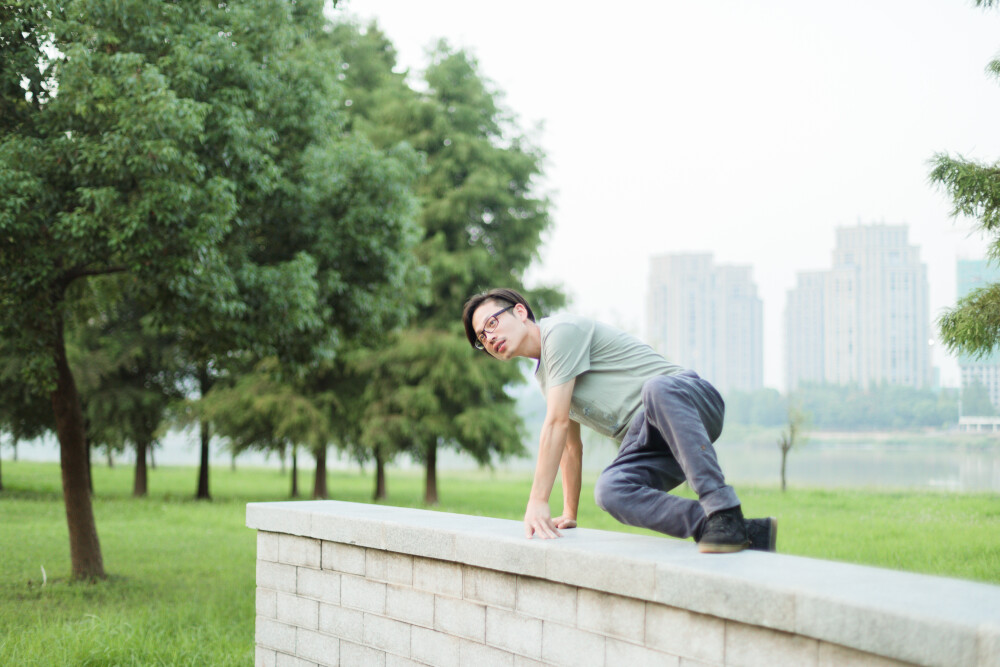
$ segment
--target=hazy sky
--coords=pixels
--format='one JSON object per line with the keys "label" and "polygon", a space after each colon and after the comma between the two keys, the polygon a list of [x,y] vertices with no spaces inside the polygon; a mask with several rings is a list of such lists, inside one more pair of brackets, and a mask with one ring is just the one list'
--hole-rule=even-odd
{"label": "hazy sky", "polygon": [[[799,271],[830,268],[836,227],[877,222],[909,225],[911,240],[928,266],[932,317],[955,301],[955,259],[983,257],[987,243],[972,231],[972,221],[949,218],[949,199],[928,183],[929,159],[940,150],[991,162],[1000,159],[1000,84],[984,71],[1000,49],[1000,13],[957,0],[848,0],[840,2],[721,0],[712,3],[619,1],[614,3],[509,0],[500,4],[460,0],[344,0],[336,13],[376,20],[398,49],[400,63],[415,75],[426,65],[426,49],[441,38],[472,53],[527,132],[547,155],[543,188],[551,197],[553,226],[530,281],[561,284],[571,297],[571,310],[606,320],[644,336],[649,257],[672,252],[711,252],[718,263],[751,265],[763,301],[765,385],[783,389],[785,299]],[[934,356],[945,385],[958,385],[957,367],[938,346]]]}

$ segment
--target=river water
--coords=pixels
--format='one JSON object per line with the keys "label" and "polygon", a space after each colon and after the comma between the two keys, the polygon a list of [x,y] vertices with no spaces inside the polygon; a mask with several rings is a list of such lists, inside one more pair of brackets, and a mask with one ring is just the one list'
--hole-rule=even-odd
{"label": "river water", "polygon": [[[951,437],[946,444],[930,442],[926,437],[914,436],[912,444],[899,443],[907,436],[879,434],[821,435],[813,436],[788,454],[787,480],[790,486],[853,488],[913,489],[1000,493],[1000,439]],[[743,438],[738,435],[716,443],[719,458],[728,481],[734,484],[780,485],[780,452],[773,439]],[[198,465],[197,434],[174,432],[167,435],[155,455],[158,465]],[[585,438],[584,470],[591,474],[600,471],[615,455],[615,443],[597,438]],[[58,446],[52,437],[20,444],[17,451],[19,460],[58,461]],[[475,468],[475,461],[447,450],[439,454],[439,469]],[[238,465],[278,467],[280,463],[276,457],[250,452],[239,456]],[[528,443],[529,456],[497,463],[498,470],[530,471],[534,465],[532,445]],[[231,457],[221,443],[213,442],[212,461],[215,465],[230,465]],[[358,463],[336,455],[332,450],[328,465],[333,469],[358,469]],[[10,460],[14,453],[4,435],[0,455],[5,460]],[[414,468],[420,465],[402,458],[391,465],[397,468]],[[131,455],[116,456],[116,463],[128,465],[133,462]],[[311,467],[309,457],[302,455],[299,463],[305,468]],[[103,454],[94,452],[95,463],[102,462]]]}

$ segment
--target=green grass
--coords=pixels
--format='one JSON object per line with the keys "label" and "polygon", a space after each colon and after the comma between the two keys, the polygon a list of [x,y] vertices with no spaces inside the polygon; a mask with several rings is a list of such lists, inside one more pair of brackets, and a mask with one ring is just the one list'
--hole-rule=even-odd
{"label": "green grass", "polygon": [[[247,665],[253,662],[255,534],[244,526],[246,502],[288,499],[289,479],[275,470],[213,468],[211,482],[213,502],[192,501],[197,479],[194,468],[160,468],[150,472],[150,498],[131,499],[131,468],[94,466],[95,510],[108,580],[94,584],[71,583],[68,541],[57,463],[3,462],[4,491],[0,493],[0,665]],[[999,495],[806,489],[792,488],[784,495],[776,488],[737,488],[748,515],[778,515],[780,552],[1000,583],[1000,499]],[[530,484],[530,473],[458,471],[440,475],[441,511],[520,519]],[[389,470],[389,504],[422,508],[422,473]],[[331,498],[368,503],[373,486],[370,474],[336,472],[328,476]],[[593,504],[591,478],[585,480],[580,518],[581,526],[653,534],[621,526]],[[311,474],[302,473],[302,490],[311,489]]]}

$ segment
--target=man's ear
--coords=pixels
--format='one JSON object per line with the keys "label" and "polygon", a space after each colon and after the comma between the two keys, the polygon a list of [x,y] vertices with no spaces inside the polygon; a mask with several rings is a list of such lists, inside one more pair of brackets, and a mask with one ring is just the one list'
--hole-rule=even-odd
{"label": "man's ear", "polygon": [[521,322],[524,322],[528,320],[527,310],[523,304],[516,304],[513,309],[515,313],[516,312],[518,317]]}

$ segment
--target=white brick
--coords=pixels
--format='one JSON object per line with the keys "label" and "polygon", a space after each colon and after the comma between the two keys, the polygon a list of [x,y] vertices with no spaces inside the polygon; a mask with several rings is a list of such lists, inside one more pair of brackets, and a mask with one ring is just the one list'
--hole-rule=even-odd
{"label": "white brick", "polygon": [[645,601],[584,589],[579,589],[577,626],[580,628],[638,643],[643,643],[645,634]]}
{"label": "white brick", "polygon": [[317,667],[316,663],[312,661],[308,661],[295,656],[277,653],[276,667]]}
{"label": "white brick", "polygon": [[462,640],[460,647],[460,666],[465,667],[513,667],[514,661],[514,654],[467,640]]}
{"label": "white brick", "polygon": [[534,658],[541,658],[542,630],[542,620],[520,615],[510,611],[489,607],[486,612],[486,643],[510,652]]}
{"label": "white brick", "polygon": [[316,664],[332,667],[339,665],[340,643],[339,638],[299,628],[297,632],[297,656],[304,659],[309,660]]}
{"label": "white brick", "polygon": [[257,538],[257,559],[262,560],[275,562],[279,560],[278,555],[278,544],[279,534],[270,532],[258,531]]}
{"label": "white brick", "polygon": [[340,664],[346,667],[385,667],[386,661],[386,656],[384,652],[374,649],[345,641],[341,641],[340,646]]}
{"label": "white brick", "polygon": [[262,617],[256,617],[255,640],[256,644],[290,654],[295,654],[295,627],[274,620]]}
{"label": "white brick", "polygon": [[364,614],[363,644],[388,652],[406,657],[410,657],[410,625],[393,620],[370,614]]}
{"label": "white brick", "polygon": [[547,622],[543,623],[542,660],[548,663],[570,667],[604,667],[605,649],[605,638],[601,636],[554,623]]}
{"label": "white brick", "polygon": [[[874,655],[838,645],[820,641],[818,663],[820,667],[905,667],[911,663],[900,662],[892,659]],[[979,667],[983,667],[982,662]]]}
{"label": "white brick", "polygon": [[545,663],[540,662],[532,659],[521,656],[515,655],[514,660],[514,667],[545,667]]}
{"label": "white brick", "polygon": [[271,589],[257,588],[255,597],[256,601],[256,611],[257,615],[273,618],[277,618],[276,605],[277,592]]}
{"label": "white brick", "polygon": [[318,627],[319,602],[283,593],[278,593],[276,603],[277,619],[281,622],[315,631]]}
{"label": "white brick", "polygon": [[264,648],[260,646],[255,646],[255,667],[276,667],[276,652],[270,649]]}
{"label": "white brick", "polygon": [[433,627],[434,611],[434,594],[427,592],[415,590],[408,587],[388,585],[386,591],[386,601],[385,614],[389,617],[430,628]]}
{"label": "white brick", "polygon": [[725,659],[727,667],[816,667],[818,663],[819,648],[817,640],[787,633],[734,622],[727,622],[725,634]]}
{"label": "white brick", "polygon": [[509,609],[514,609],[516,602],[517,576],[487,569],[465,566],[464,571],[464,595],[466,599],[483,602],[491,606],[503,607]]}
{"label": "white brick", "polygon": [[697,660],[689,658],[681,657],[679,660],[679,667],[719,667],[720,663],[712,663],[704,662]]}
{"label": "white brick", "polygon": [[310,538],[281,534],[279,538],[278,549],[280,562],[288,564],[319,569],[321,564],[321,544],[319,540]]}
{"label": "white brick", "polygon": [[413,562],[413,587],[433,592],[437,594],[460,598],[463,592],[462,569],[460,565],[454,563],[423,558],[415,558]]}
{"label": "white brick", "polygon": [[577,588],[570,586],[527,577],[519,577],[517,585],[517,611],[544,619],[554,621],[568,625],[575,625],[577,617]]}
{"label": "white brick", "polygon": [[361,642],[363,635],[363,612],[338,606],[321,604],[319,611],[319,630],[324,633],[355,642]]}
{"label": "white brick", "polygon": [[408,555],[392,553],[372,549],[368,549],[366,553],[366,567],[365,574],[366,578],[399,584],[412,585],[413,579],[413,557]]}
{"label": "white brick", "polygon": [[291,593],[296,591],[296,568],[290,565],[264,561],[256,561],[256,582],[258,587]]}
{"label": "white brick", "polygon": [[670,655],[656,651],[647,647],[609,638],[606,642],[606,655],[605,662],[609,667],[623,665],[630,667],[679,667],[681,659],[676,656]]}
{"label": "white brick", "polygon": [[437,667],[458,667],[460,663],[460,652],[461,640],[453,636],[415,626],[411,628],[411,655],[412,659]]}
{"label": "white brick", "polygon": [[322,569],[351,574],[364,575],[365,571],[365,548],[333,542],[324,541],[321,548],[322,560]]}
{"label": "white brick", "polygon": [[646,624],[645,645],[678,656],[720,665],[725,659],[724,648],[726,629],[725,622],[718,618],[671,607],[650,603],[646,610]]}
{"label": "white brick", "polygon": [[481,642],[485,642],[485,607],[471,602],[445,597],[435,596],[435,605],[434,628],[440,631]]}
{"label": "white brick", "polygon": [[350,607],[379,614],[385,614],[386,584],[368,581],[362,578],[348,575],[343,575],[341,579],[341,604],[346,607]]}
{"label": "white brick", "polygon": [[340,604],[340,574],[300,567],[297,571],[297,593],[302,596],[314,599],[330,604]]}
{"label": "white brick", "polygon": [[415,661],[389,653],[385,654],[385,667],[425,667],[425,663],[419,663]]}

